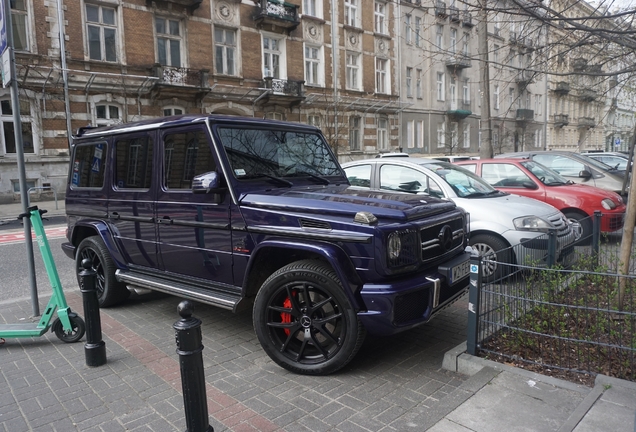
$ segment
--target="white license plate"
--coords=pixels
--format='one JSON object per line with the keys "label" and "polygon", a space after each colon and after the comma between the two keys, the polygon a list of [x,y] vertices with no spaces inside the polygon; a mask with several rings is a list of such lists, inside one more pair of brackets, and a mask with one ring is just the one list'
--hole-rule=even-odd
{"label": "white license plate", "polygon": [[470,261],[468,260],[460,264],[451,268],[451,278],[450,283],[451,285],[467,276],[469,273],[470,265]]}

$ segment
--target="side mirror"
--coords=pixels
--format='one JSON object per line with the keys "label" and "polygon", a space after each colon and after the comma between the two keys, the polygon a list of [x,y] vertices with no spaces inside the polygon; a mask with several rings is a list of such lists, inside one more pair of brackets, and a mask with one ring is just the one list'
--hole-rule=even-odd
{"label": "side mirror", "polygon": [[527,189],[535,190],[539,188],[538,187],[534,182],[528,181],[524,181],[523,183],[522,181],[522,186]]}
{"label": "side mirror", "polygon": [[581,171],[580,170],[579,177],[581,178],[588,179],[592,177],[592,176],[591,172],[586,169],[585,169]]}
{"label": "side mirror", "polygon": [[209,172],[194,177],[192,181],[192,193],[205,194],[219,189],[220,178],[217,172]]}

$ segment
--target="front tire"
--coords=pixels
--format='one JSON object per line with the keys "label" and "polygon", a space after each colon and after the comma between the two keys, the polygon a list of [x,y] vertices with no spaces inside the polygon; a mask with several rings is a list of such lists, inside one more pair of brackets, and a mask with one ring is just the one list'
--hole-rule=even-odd
{"label": "front tire", "polygon": [[97,273],[96,277],[95,288],[97,292],[99,307],[109,307],[120,303],[127,299],[130,293],[124,284],[118,281],[115,276],[116,267],[105,244],[99,236],[92,236],[84,239],[79,246],[76,255],[76,273],[78,278],[78,282],[81,283],[81,279],[79,273],[84,270],[81,264],[84,259],[88,259],[91,263],[91,269]]}
{"label": "front tire", "polygon": [[54,322],[53,321],[52,330],[58,338],[62,341],[66,343],[73,343],[78,341],[84,336],[86,327],[83,319],[74,313],[69,313],[68,315],[71,325],[72,330],[68,333],[64,331],[62,323],[58,317]]}
{"label": "front tire", "polygon": [[482,278],[484,282],[490,282],[501,279],[506,275],[510,273],[510,268],[506,265],[502,265],[502,263],[508,264],[512,264],[512,252],[506,243],[498,237],[486,234],[479,234],[470,238],[470,246],[477,251],[482,260]]}
{"label": "front tire", "polygon": [[282,367],[293,372],[308,375],[327,375],[340,369],[352,360],[362,344],[367,333],[348,300],[336,275],[330,267],[318,261],[305,260],[292,263],[278,270],[265,281],[256,297],[253,312],[254,328],[260,343],[265,351],[272,360]]}

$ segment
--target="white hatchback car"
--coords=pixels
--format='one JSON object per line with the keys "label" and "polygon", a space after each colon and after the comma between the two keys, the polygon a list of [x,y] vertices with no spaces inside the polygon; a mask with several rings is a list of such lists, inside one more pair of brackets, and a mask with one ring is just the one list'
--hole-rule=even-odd
{"label": "white hatchback car", "polygon": [[470,245],[484,257],[492,257],[484,263],[484,276],[487,281],[499,279],[508,273],[497,263],[546,264],[548,240],[547,232],[551,227],[557,230],[557,256],[562,260],[566,258],[565,252],[574,251],[570,246],[577,240],[571,226],[563,214],[555,207],[537,200],[498,191],[479,177],[464,168],[446,162],[421,158],[397,159],[370,159],[346,163],[342,165],[351,184],[365,188],[423,194],[452,200],[456,205],[464,208],[470,215]]}

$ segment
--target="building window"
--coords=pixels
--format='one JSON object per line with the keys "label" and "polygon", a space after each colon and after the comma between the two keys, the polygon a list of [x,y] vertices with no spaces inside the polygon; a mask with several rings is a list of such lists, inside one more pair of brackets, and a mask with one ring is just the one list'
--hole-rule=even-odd
{"label": "building window", "polygon": [[509,103],[510,109],[512,109],[514,108],[515,98],[515,89],[513,88],[509,88]]}
{"label": "building window", "polygon": [[282,113],[274,111],[273,111],[265,114],[265,118],[273,120],[284,121],[284,116]]}
{"label": "building window", "polygon": [[500,95],[500,89],[499,85],[495,85],[494,88],[494,109],[498,110],[499,109]]}
{"label": "building window", "polygon": [[422,39],[420,34],[421,28],[421,17],[416,17],[415,20],[415,45],[418,47],[422,46],[421,45],[421,41]]}
{"label": "building window", "polygon": [[443,72],[438,72],[437,75],[437,100],[440,101],[444,101],[445,99],[445,76]]}
{"label": "building window", "polygon": [[470,49],[469,48],[469,40],[470,36],[469,33],[464,33],[463,36],[463,43],[462,54],[465,56],[469,56]]}
{"label": "building window", "polygon": [[413,69],[407,66],[406,71],[406,89],[407,97],[412,97],[412,71]]}
{"label": "building window", "polygon": [[416,97],[418,98],[422,98],[422,70],[417,68],[416,73]]}
{"label": "building window", "polygon": [[451,139],[451,149],[457,149],[458,147],[458,138],[459,126],[458,122],[452,122],[451,125],[451,133],[450,131]]}
{"label": "building window", "polygon": [[469,123],[466,123],[464,127],[463,134],[463,147],[466,148],[470,148],[470,132],[471,128]]}
{"label": "building window", "polygon": [[376,58],[376,93],[388,94],[388,60],[384,59]]}
{"label": "building window", "polygon": [[117,62],[117,39],[116,12],[114,8],[95,5],[85,4],[87,32],[89,58],[93,60],[113,62]]}
{"label": "building window", "polygon": [[407,147],[409,148],[413,148],[414,146],[413,136],[414,122],[413,120],[409,120],[408,122],[407,120],[407,128],[406,132],[407,140]]}
{"label": "building window", "polygon": [[497,66],[499,65],[499,54],[500,46],[495,44],[493,50],[493,61],[496,67]]}
{"label": "building window", "polygon": [[313,126],[317,127],[319,128],[321,126],[320,115],[316,114],[309,114],[307,117],[307,124]]}
{"label": "building window", "polygon": [[418,149],[423,147],[423,124],[425,124],[421,121],[417,121],[415,125],[415,137],[414,142],[415,140],[415,145]]}
{"label": "building window", "polygon": [[542,95],[537,95],[539,94],[535,95],[535,111],[538,116],[542,115]]}
{"label": "building window", "polygon": [[305,46],[305,83],[308,85],[323,85],[322,72],[323,68],[322,63],[322,52],[320,47]]}
{"label": "building window", "polygon": [[439,51],[443,50],[443,25],[436,25],[435,45]]}
{"label": "building window", "polygon": [[542,135],[541,131],[538,131],[538,132],[534,134],[534,146],[537,148],[541,148],[542,146]]}
{"label": "building window", "polygon": [[12,24],[13,32],[12,31],[13,37],[14,49],[18,51],[29,51],[28,26],[28,20],[27,1],[23,0],[12,0],[10,3]]}
{"label": "building window", "polygon": [[378,150],[388,150],[388,120],[385,118],[379,118],[377,126],[377,142]]}
{"label": "building window", "polygon": [[162,65],[177,67],[182,67],[181,58],[181,40],[180,22],[176,20],[155,17],[155,26],[157,37],[157,56],[158,62]]}
{"label": "building window", "polygon": [[215,65],[217,74],[232,75],[236,75],[235,60],[235,55],[237,52],[237,44],[236,31],[217,27],[214,31],[215,41]]}
{"label": "building window", "polygon": [[306,15],[322,18],[322,0],[303,0],[303,13]]}
{"label": "building window", "polygon": [[358,0],[345,0],[345,24],[354,27],[359,27]]}
{"label": "building window", "polygon": [[375,33],[386,34],[386,3],[376,1],[375,3],[374,26]]}
{"label": "building window", "polygon": [[360,59],[361,55],[358,53],[354,53],[348,52],[346,55],[346,85],[347,89],[360,90]]}
{"label": "building window", "polygon": [[495,14],[494,18],[493,19],[493,32],[495,36],[499,36],[501,32],[501,20],[498,14]]}
{"label": "building window", "polygon": [[449,88],[450,102],[451,106],[451,110],[456,110],[458,109],[457,98],[457,89],[456,80],[455,78],[451,76],[450,81]]}
{"label": "building window", "polygon": [[105,105],[95,105],[95,120],[96,125],[101,126],[111,125],[121,123],[121,118],[119,106],[103,104]]}
{"label": "building window", "polygon": [[[13,112],[10,99],[0,100],[0,120],[2,123],[2,154],[16,154],[17,148],[15,138],[15,129],[13,119]],[[20,100],[20,113],[22,134],[22,146],[25,154],[31,154],[35,153],[35,149],[31,123],[30,111],[30,107],[27,101]]]}
{"label": "building window", "polygon": [[180,115],[184,114],[184,110],[182,108],[178,107],[164,107],[163,110],[163,115],[166,116]]}
{"label": "building window", "polygon": [[282,78],[281,71],[282,67],[281,63],[283,58],[283,53],[282,40],[273,37],[263,36],[263,77]]}
{"label": "building window", "polygon": [[405,41],[408,45],[412,43],[412,28],[411,24],[412,20],[412,16],[410,14],[406,14],[405,17],[405,27],[404,25],[405,33]]}
{"label": "building window", "polygon": [[450,52],[451,54],[455,54],[457,50],[456,51],[457,43],[457,30],[455,29],[451,29],[450,36]]}
{"label": "building window", "polygon": [[349,123],[349,146],[351,151],[360,151],[360,143],[361,133],[360,129],[361,125],[361,121],[360,117],[351,117]]}
{"label": "building window", "polygon": [[446,139],[446,126],[445,122],[441,122],[443,123],[438,123],[437,130],[437,148],[441,148],[445,147]]}
{"label": "building window", "polygon": [[470,102],[470,93],[469,80],[467,79],[465,79],[463,83],[463,100],[464,104],[469,104]]}

